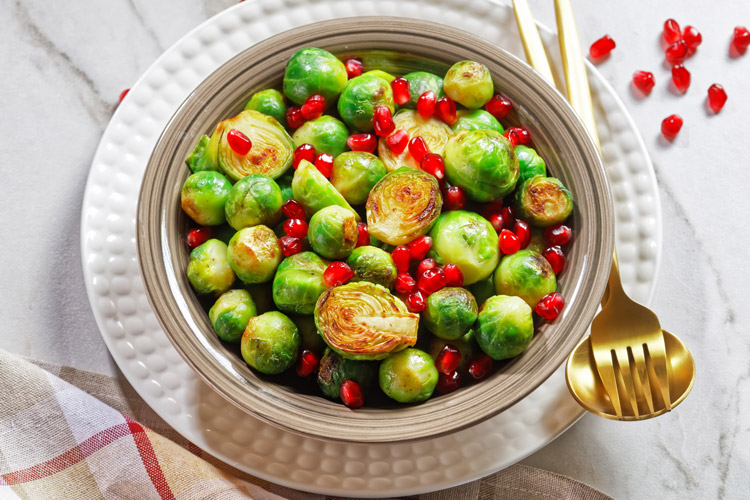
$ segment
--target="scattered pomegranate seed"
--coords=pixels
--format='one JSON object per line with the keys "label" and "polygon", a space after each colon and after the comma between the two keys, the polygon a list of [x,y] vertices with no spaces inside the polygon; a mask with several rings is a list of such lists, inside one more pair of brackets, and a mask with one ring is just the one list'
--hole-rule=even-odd
{"label": "scattered pomegranate seed", "polygon": [[647,95],[650,93],[655,85],[655,82],[653,73],[645,71],[636,71],[633,75],[633,82],[636,87],[642,92]]}
{"label": "scattered pomegranate seed", "polygon": [[417,287],[416,282],[413,277],[409,274],[405,272],[399,272],[396,279],[395,288],[398,292],[404,295],[407,295],[415,291]]}
{"label": "scattered pomegranate seed", "polygon": [[566,258],[560,246],[553,246],[544,250],[543,255],[550,264],[555,274],[560,274],[564,270],[566,263]]}
{"label": "scattered pomegranate seed", "polygon": [[504,228],[506,226],[505,221],[501,213],[495,213],[488,216],[488,220],[491,224],[497,233],[500,233]]}
{"label": "scattered pomegranate seed", "polygon": [[344,404],[351,409],[357,409],[363,406],[364,402],[364,394],[359,384],[353,380],[345,379],[340,386],[339,396]]}
{"label": "scattered pomegranate seed", "polygon": [[727,95],[722,86],[718,84],[714,84],[709,87],[708,92],[708,99],[709,105],[714,112],[717,113],[722,109],[727,99]]}
{"label": "scattered pomegranate seed", "polygon": [[331,287],[341,285],[349,281],[354,275],[352,270],[349,265],[344,262],[338,261],[334,261],[325,269],[323,277],[325,282]]}
{"label": "scattered pomegranate seed", "polygon": [[458,389],[461,385],[462,379],[461,374],[457,371],[453,371],[452,373],[448,374],[439,373],[438,380],[436,385],[436,389],[439,393],[444,394],[448,394]]}
{"label": "scattered pomegranate seed", "polygon": [[684,40],[679,40],[668,47],[665,51],[665,57],[668,62],[673,65],[680,64],[684,62],[687,57],[688,53],[688,47]]}
{"label": "scattered pomegranate seed", "polygon": [[308,228],[309,228],[308,224],[305,220],[301,219],[289,219],[284,222],[283,226],[284,232],[288,235],[292,237],[301,239],[307,236]]}
{"label": "scattered pomegranate seed", "polygon": [[357,247],[365,246],[370,245],[370,238],[366,223],[361,222],[357,223],[358,235],[358,240],[356,246]]}
{"label": "scattered pomegranate seed", "polygon": [[528,144],[530,142],[531,138],[529,131],[523,127],[510,127],[511,132],[516,134],[517,138],[517,144],[524,145]]}
{"label": "scattered pomegranate seed", "polygon": [[349,79],[359,76],[363,73],[364,69],[363,63],[356,59],[349,59],[344,62],[347,73]]}
{"label": "scattered pomegranate seed", "polygon": [[303,220],[306,218],[306,214],[304,208],[301,203],[294,199],[290,198],[282,205],[282,211],[283,215],[290,219],[299,219]]}
{"label": "scattered pomegranate seed", "polygon": [[531,238],[531,231],[529,223],[523,220],[517,219],[515,222],[513,231],[520,240],[520,248],[526,248],[530,242]]}
{"label": "scattered pomegranate seed", "polygon": [[283,255],[286,257],[296,254],[302,251],[303,247],[302,240],[287,235],[280,238],[280,242],[282,250]]}
{"label": "scattered pomegranate seed", "polygon": [[406,298],[406,305],[410,312],[418,313],[424,311],[426,307],[425,299],[421,292],[417,290],[409,294]]}
{"label": "scattered pomegranate seed", "polygon": [[314,163],[317,153],[315,147],[310,144],[302,144],[294,150],[293,157],[293,165],[294,169],[298,168],[300,162],[304,159],[311,163]]}
{"label": "scattered pomegranate seed", "polygon": [[593,43],[590,47],[589,53],[592,59],[598,59],[603,57],[609,54],[616,46],[615,42],[609,35],[605,35]]}
{"label": "scattered pomegranate seed", "polygon": [[410,87],[409,81],[402,77],[394,79],[391,83],[391,87],[393,92],[394,102],[399,105],[403,105],[407,103],[411,98]]}
{"label": "scattered pomegranate seed", "polygon": [[683,124],[683,119],[678,115],[674,114],[669,116],[662,121],[661,130],[663,135],[668,139],[674,139],[678,134]]}
{"label": "scattered pomegranate seed", "polygon": [[551,246],[562,246],[568,243],[572,238],[572,229],[562,223],[560,223],[547,227],[544,232],[545,241]]}
{"label": "scattered pomegranate seed", "polygon": [[453,125],[457,120],[457,114],[455,102],[445,95],[437,100],[435,111],[435,116],[440,120],[449,125]]}
{"label": "scattered pomegranate seed", "polygon": [[514,148],[520,144],[520,138],[512,126],[511,128],[506,129],[502,134],[507,138],[511,144],[512,147]]}
{"label": "scattered pomegranate seed", "polygon": [[674,85],[677,90],[684,94],[688,89],[690,84],[691,78],[690,72],[681,64],[676,64],[678,65],[673,66],[671,71],[672,73],[672,81]]}
{"label": "scattered pomegranate seed", "polygon": [[440,268],[426,269],[424,272],[417,276],[417,287],[423,294],[428,296],[433,293],[445,287],[446,285],[446,279],[444,271]]}
{"label": "scattered pomegranate seed", "polygon": [[429,236],[421,236],[410,242],[407,246],[410,254],[410,258],[415,261],[419,261],[424,259],[431,248],[433,243],[433,239]]}
{"label": "scattered pomegranate seed", "polygon": [[424,156],[420,164],[422,170],[432,175],[437,179],[440,186],[445,185],[445,168],[444,161],[441,155],[433,153],[429,153]]}
{"label": "scattered pomegranate seed", "polygon": [[695,52],[697,48],[702,42],[702,35],[695,27],[687,25],[683,31],[682,38],[686,43],[690,52],[691,53]]}
{"label": "scattered pomegranate seed", "polygon": [[508,115],[508,114],[512,109],[512,102],[506,97],[500,94],[495,94],[490,100],[485,107],[487,111],[497,119],[501,119]]}
{"label": "scattered pomegranate seed", "polygon": [[422,93],[418,99],[416,107],[418,112],[422,117],[427,118],[434,114],[437,100],[437,94],[433,91],[427,91]]}
{"label": "scattered pomegranate seed", "polygon": [[313,120],[321,116],[325,110],[326,106],[326,98],[319,94],[313,94],[307,98],[305,102],[301,107],[301,113],[304,118],[308,120]]}
{"label": "scattered pomegranate seed", "polygon": [[353,134],[347,138],[347,146],[353,151],[357,151],[373,153],[377,147],[377,138],[374,134],[368,133],[359,133],[357,134]]}
{"label": "scattered pomegranate seed", "polygon": [[515,211],[509,206],[502,208],[501,212],[500,212],[504,220],[506,225],[505,227],[508,228],[514,225],[516,220]]}
{"label": "scattered pomegranate seed", "polygon": [[733,37],[731,43],[739,54],[744,54],[750,44],[750,32],[747,28],[738,26],[734,28]]}
{"label": "scattered pomegranate seed", "polygon": [[662,35],[667,44],[672,44],[682,39],[682,37],[679,24],[673,19],[667,19],[664,24],[663,31]]}
{"label": "scattered pomegranate seed", "polygon": [[286,116],[287,123],[290,128],[295,129],[300,127],[306,122],[302,114],[300,106],[290,106],[287,111]]}
{"label": "scattered pomegranate seed", "polygon": [[331,178],[334,160],[333,156],[327,153],[322,153],[315,158],[314,166],[327,178]]}
{"label": "scattered pomegranate seed", "polygon": [[315,353],[306,349],[302,351],[302,352],[297,363],[296,368],[296,373],[301,377],[306,377],[313,373],[317,369],[319,361]]}
{"label": "scattered pomegranate seed", "polygon": [[417,136],[413,138],[409,141],[408,146],[409,152],[416,162],[420,163],[425,155],[429,152],[429,148],[423,138]]}
{"label": "scattered pomegranate seed", "polygon": [[558,317],[565,305],[565,300],[561,294],[557,292],[553,292],[544,296],[536,305],[535,308],[536,313],[543,318],[549,320],[553,320]]}
{"label": "scattered pomegranate seed", "polygon": [[462,272],[458,266],[454,264],[446,264],[443,268],[446,280],[446,286],[457,287],[463,286],[464,282],[464,278]]}
{"label": "scattered pomegranate seed", "polygon": [[211,227],[206,226],[193,229],[188,233],[187,238],[187,244],[189,248],[194,248],[200,246],[208,240],[214,237],[214,233]]}
{"label": "scattered pomegranate seed", "polygon": [[130,90],[129,88],[124,90],[120,93],[118,103],[121,103],[122,101],[129,92]]}
{"label": "scattered pomegranate seed", "polygon": [[458,186],[449,186],[443,193],[443,200],[445,204],[445,208],[448,210],[458,210],[464,207],[466,200],[466,196],[462,189]]}
{"label": "scattered pomegranate seed", "polygon": [[395,127],[391,111],[387,106],[380,105],[375,107],[373,119],[373,123],[375,134],[379,136],[388,136],[394,131]]}
{"label": "scattered pomegranate seed", "polygon": [[476,380],[480,380],[484,378],[488,375],[492,368],[493,361],[487,354],[481,353],[474,356],[468,365],[467,371],[472,378]]}
{"label": "scattered pomegranate seed", "polygon": [[458,367],[461,361],[461,352],[452,344],[446,344],[439,353],[435,361],[435,365],[439,373],[448,375],[457,370]]}
{"label": "scattered pomegranate seed", "polygon": [[503,229],[499,235],[499,247],[502,253],[507,255],[512,254],[518,252],[521,248],[521,240],[516,234],[511,231],[507,229]]}
{"label": "scattered pomegranate seed", "polygon": [[405,246],[397,246],[391,253],[392,259],[398,271],[403,272],[408,272],[411,260],[409,248]]}
{"label": "scattered pomegranate seed", "polygon": [[252,141],[243,133],[236,129],[232,129],[226,134],[227,141],[231,149],[237,154],[243,156],[249,153],[252,147]]}
{"label": "scattered pomegranate seed", "polygon": [[393,153],[398,155],[402,153],[406,148],[409,142],[409,136],[407,132],[403,130],[396,130],[395,132],[386,138],[386,145]]}
{"label": "scattered pomegranate seed", "polygon": [[421,275],[424,271],[438,267],[437,261],[433,258],[426,258],[421,260],[417,266],[416,271],[417,276]]}

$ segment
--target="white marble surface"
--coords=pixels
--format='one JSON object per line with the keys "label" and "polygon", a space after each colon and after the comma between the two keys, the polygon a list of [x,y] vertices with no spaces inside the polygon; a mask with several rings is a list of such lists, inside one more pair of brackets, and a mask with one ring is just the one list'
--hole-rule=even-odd
{"label": "white marble surface", "polygon": [[[744,220],[750,215],[750,171],[747,164],[750,106],[750,53],[733,60],[727,53],[733,26],[750,24],[750,2],[619,1],[572,0],[584,45],[609,32],[619,46],[598,68],[625,101],[643,135],[654,162],[664,213],[664,253],[654,306],[665,328],[680,335],[694,352],[699,374],[693,393],[675,412],[651,421],[635,423],[612,422],[588,415],[553,443],[524,462],[576,478],[616,498],[750,498],[747,476],[750,465],[750,339],[750,314],[744,306],[747,250],[750,241]],[[0,114],[2,233],[6,239],[1,251],[5,265],[0,276],[1,348],[31,357],[110,374],[118,373],[99,334],[87,300],[80,263],[79,229],[81,201],[90,160],[122,89],[129,87],[161,52],[194,26],[233,2],[226,1],[128,0],[57,2],[1,0],[3,28],[0,32]],[[687,65],[694,77],[686,96],[670,92],[659,41],[661,25],[668,16],[697,27],[705,37],[703,45]],[[649,98],[639,100],[630,90],[630,75],[639,68],[654,71],[658,84]],[[730,97],[724,110],[716,117],[705,111],[705,90],[714,82],[722,83]],[[673,112],[682,115],[686,124],[676,141],[669,145],[659,138],[660,120]],[[534,15],[548,26],[555,26],[551,2],[531,0]]]}

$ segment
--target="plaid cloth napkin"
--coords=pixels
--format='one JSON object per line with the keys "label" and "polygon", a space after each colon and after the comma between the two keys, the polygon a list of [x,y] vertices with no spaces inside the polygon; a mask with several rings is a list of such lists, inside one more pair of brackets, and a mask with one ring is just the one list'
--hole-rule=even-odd
{"label": "plaid cloth napkin", "polygon": [[[75,499],[187,499],[322,500],[330,497],[303,493],[266,482],[231,467],[206,454],[178,434],[154,413],[124,380],[75,369],[24,360],[0,349],[0,499]],[[541,500],[559,499],[580,500],[603,500],[611,498],[583,484],[566,477],[529,467],[517,465],[486,478],[461,486],[412,498],[420,500],[493,500],[518,499]]]}

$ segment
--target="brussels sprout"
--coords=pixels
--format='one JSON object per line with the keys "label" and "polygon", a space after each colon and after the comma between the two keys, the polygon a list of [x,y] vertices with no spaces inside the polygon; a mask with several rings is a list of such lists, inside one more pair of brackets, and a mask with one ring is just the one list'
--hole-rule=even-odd
{"label": "brussels sprout", "polygon": [[459,287],[446,287],[430,295],[427,299],[427,306],[423,313],[422,317],[428,330],[438,337],[449,340],[455,340],[464,336],[471,328],[477,316],[477,303],[473,295],[466,289]]}
{"label": "brussels sprout", "polygon": [[378,182],[369,195],[366,206],[366,215],[369,233],[380,240],[393,245],[403,245],[427,233],[440,215],[442,199],[437,179],[430,174],[423,171],[404,167],[385,176]]}
{"label": "brussels sprout", "polygon": [[288,257],[280,264],[273,279],[273,300],[277,307],[284,312],[296,314],[312,314],[319,296],[328,288],[323,278],[323,274],[328,263],[312,252],[302,252]]}
{"label": "brussels sprout", "polygon": [[196,222],[201,225],[218,225],[225,222],[224,208],[232,185],[222,174],[214,171],[200,171],[191,175],[185,180],[181,192],[181,206],[184,212]]}
{"label": "brussels sprout", "polygon": [[301,349],[306,349],[315,353],[319,356],[323,354],[324,351],[327,347],[321,336],[319,335],[312,315],[290,315],[290,317],[298,328],[301,339]]}
{"label": "brussels sprout", "polygon": [[220,339],[229,342],[239,342],[250,318],[257,315],[257,310],[249,292],[247,290],[235,289],[226,292],[219,297],[209,311],[209,318],[215,331]]}
{"label": "brussels sprout", "polygon": [[536,226],[545,227],[565,221],[573,211],[573,201],[570,193],[561,181],[553,177],[536,176],[527,180],[520,186],[515,195],[515,202],[521,217],[525,219],[531,224]]}
{"label": "brussels sprout", "polygon": [[490,297],[495,295],[495,288],[493,274],[490,274],[490,276],[473,284],[466,287],[472,294],[475,298],[478,305],[480,306]]}
{"label": "brussels sprout", "polygon": [[513,254],[504,256],[494,275],[496,294],[519,296],[533,309],[541,298],[548,294],[556,291],[556,276],[551,266],[543,256],[531,250],[522,250]]}
{"label": "brussels sprout", "polygon": [[315,323],[326,344],[347,359],[372,360],[383,359],[393,352],[397,352],[416,343],[420,315],[409,312],[404,302],[390,294],[387,289],[377,284],[361,281],[331,288],[321,295],[315,309]]}
{"label": "brussels sprout", "polygon": [[276,182],[269,177],[259,174],[251,174],[238,181],[232,188],[226,201],[225,212],[227,222],[234,228],[238,230],[244,227],[254,226],[260,224],[271,226],[281,219],[281,209],[283,202],[281,190]]}
{"label": "brussels sprout", "polygon": [[457,265],[463,274],[465,286],[487,278],[492,274],[499,260],[498,236],[491,224],[477,213],[457,210],[446,212],[440,216],[429,234],[433,239],[433,246],[431,251],[441,264],[453,263]]}
{"label": "brussels sprout", "polygon": [[493,130],[503,134],[504,129],[498,120],[488,112],[479,108],[478,110],[461,110],[457,112],[458,119],[452,127],[453,132],[480,130]]}
{"label": "brussels sprout", "polygon": [[375,108],[380,105],[387,106],[393,114],[394,110],[393,93],[389,82],[375,75],[361,75],[348,81],[345,86],[338,101],[338,110],[339,114],[348,126],[361,132],[367,132],[373,130],[373,116]]}
{"label": "brussels sprout", "polygon": [[546,166],[545,162],[537,153],[534,149],[523,145],[519,145],[515,147],[515,153],[518,159],[520,173],[518,183],[520,185],[528,179],[537,175],[546,176]]}
{"label": "brussels sprout", "polygon": [[289,199],[293,198],[293,190],[292,188],[293,176],[288,174],[283,176],[276,180],[277,184],[281,191],[283,203]]}
{"label": "brussels sprout", "polygon": [[347,261],[347,263],[355,274],[351,281],[366,281],[384,286],[385,288],[392,289],[395,283],[397,271],[390,254],[380,249],[373,246],[361,246],[353,250]]}
{"label": "brussels sprout", "polygon": [[461,355],[461,359],[457,368],[458,371],[463,371],[467,366],[472,357],[480,350],[476,342],[474,330],[471,330],[463,336],[454,340],[447,340],[432,336],[429,343],[428,352],[435,361],[445,346],[449,344],[457,348]]}
{"label": "brussels sprout", "polygon": [[445,93],[453,100],[470,109],[477,109],[482,107],[492,98],[494,91],[494,85],[488,68],[482,64],[474,61],[464,60],[456,63],[449,69],[445,76],[443,85]]}
{"label": "brussels sprout", "polygon": [[[434,117],[424,118],[415,111],[402,108],[393,118],[395,130],[405,130],[411,138],[419,136],[423,139],[432,153],[443,154],[452,132],[449,126]],[[407,147],[401,154],[395,155],[387,145],[386,138],[381,136],[378,146],[378,155],[390,173],[404,166],[420,170],[420,164],[412,157]]]}
{"label": "brussels sprout", "polygon": [[283,80],[283,93],[295,104],[302,105],[309,96],[316,94],[323,95],[329,104],[333,102],[347,82],[348,76],[344,64],[331,53],[317,48],[305,48],[294,54],[287,63]]}
{"label": "brussels sprout", "polygon": [[217,158],[218,150],[214,147],[209,147],[210,139],[208,135],[203,135],[189,155],[186,158],[186,162],[193,173],[196,172],[210,170],[214,171],[218,169],[218,162]]}
{"label": "brussels sprout", "polygon": [[349,132],[346,126],[340,120],[328,115],[323,115],[316,119],[305,122],[304,124],[295,131],[292,137],[295,148],[305,144],[310,144],[315,147],[318,154],[323,153],[327,153],[336,157],[346,150]]}
{"label": "brussels sprout", "polygon": [[282,93],[275,89],[267,89],[255,93],[245,107],[244,110],[254,110],[274,118],[283,126],[287,126],[286,117],[287,107],[284,102],[284,97]]}
{"label": "brussels sprout", "polygon": [[300,345],[300,334],[294,322],[279,311],[271,311],[250,319],[241,339],[241,354],[246,363],[260,372],[266,374],[279,374],[293,365],[297,358]]}
{"label": "brussels sprout", "polygon": [[482,351],[495,360],[507,359],[521,354],[528,347],[534,332],[532,308],[519,297],[503,295],[497,295],[487,300],[480,309],[477,319],[475,333],[476,339]]}
{"label": "brussels sprout", "polygon": [[364,73],[360,76],[370,75],[371,76],[376,76],[381,78],[386,81],[390,84],[397,77],[385,71],[378,69],[374,69],[376,70],[371,70]]}
{"label": "brussels sprout", "polygon": [[444,159],[447,179],[453,185],[460,186],[472,200],[482,202],[497,201],[513,191],[519,176],[518,160],[509,141],[499,132],[492,130],[460,131],[452,136],[445,147]]}
{"label": "brussels sprout", "polygon": [[410,94],[410,100],[401,107],[411,109],[416,109],[417,100],[424,92],[433,91],[438,98],[444,96],[443,83],[443,79],[435,74],[423,71],[419,71],[402,75],[409,82]]}
{"label": "brussels sprout", "polygon": [[263,283],[271,280],[282,259],[282,250],[278,239],[271,229],[263,225],[240,229],[230,240],[227,251],[227,255],[231,268],[244,283]]}
{"label": "brussels sprout", "polygon": [[431,396],[437,384],[439,374],[432,358],[425,352],[412,347],[392,355],[381,363],[379,370],[379,386],[387,396],[401,403],[412,403],[424,401]]}
{"label": "brussels sprout", "polygon": [[387,171],[382,161],[376,156],[367,152],[348,151],[338,155],[334,161],[330,181],[337,190],[350,204],[355,205],[365,203],[369,193],[378,181],[386,175]]}
{"label": "brussels sprout", "polygon": [[227,245],[216,239],[210,239],[191,251],[186,272],[188,279],[197,294],[221,294],[229,290],[235,280],[235,274],[231,268],[227,258]]}
{"label": "brussels sprout", "polygon": [[348,379],[358,383],[365,393],[366,391],[373,386],[377,377],[378,364],[374,362],[349,359],[345,358],[327,347],[320,361],[317,379],[319,385],[324,395],[334,400],[339,399],[340,386],[343,381]]}
{"label": "brussels sprout", "polygon": [[331,206],[339,206],[348,209],[354,214],[357,221],[359,221],[360,217],[344,198],[329,181],[313,164],[303,159],[299,164],[294,176],[292,183],[293,197],[304,206],[306,211],[309,216],[326,207]]}
{"label": "brussels sprout", "polygon": [[358,235],[357,221],[351,211],[338,206],[332,205],[317,212],[311,217],[307,236],[311,246],[315,252],[328,259],[346,259],[356,246]]}

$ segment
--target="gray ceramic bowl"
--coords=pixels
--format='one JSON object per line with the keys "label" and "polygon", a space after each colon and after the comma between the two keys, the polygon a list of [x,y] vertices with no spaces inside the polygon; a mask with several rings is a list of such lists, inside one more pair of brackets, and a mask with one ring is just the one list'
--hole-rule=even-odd
{"label": "gray ceramic bowl", "polygon": [[[398,18],[355,18],[313,24],[277,35],[242,52],[207,78],[183,103],[161,135],[147,166],[139,199],[137,233],[140,264],[149,300],[165,332],[183,357],[210,386],[238,407],[283,429],[316,437],[364,443],[414,440],[456,431],[500,413],[533,391],[561,365],[591,323],[607,281],[614,240],[613,210],[604,170],[595,147],[582,124],[563,97],[522,61],[479,37],[442,25]],[[532,132],[534,145],[545,159],[551,172],[572,191],[576,206],[573,217],[576,236],[568,251],[568,266],[560,282],[560,290],[567,300],[567,306],[556,322],[539,327],[526,353],[506,363],[486,380],[418,405],[365,408],[354,411],[289,382],[293,377],[276,379],[257,375],[242,360],[237,349],[221,343],[213,331],[204,308],[191,289],[185,274],[189,253],[184,240],[190,223],[180,208],[180,189],[189,172],[184,160],[201,134],[210,133],[218,122],[239,112],[252,94],[261,89],[280,86],[286,62],[292,54],[303,47],[320,47],[342,56],[358,54],[368,66],[378,65],[397,74],[423,69],[443,74],[452,63],[466,58],[482,62],[491,70],[497,91],[509,96],[516,106],[506,124],[525,124]],[[397,59],[384,50],[403,53]]]}

